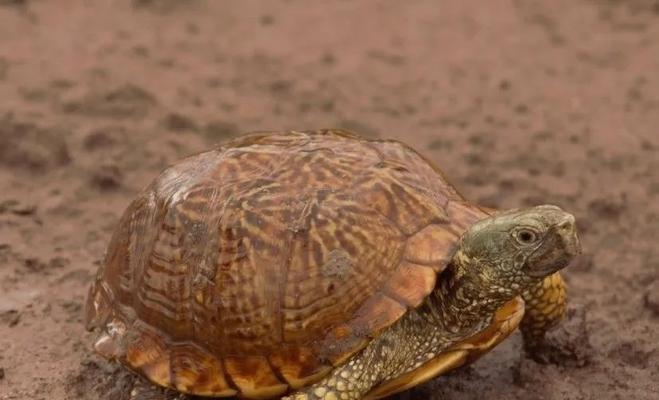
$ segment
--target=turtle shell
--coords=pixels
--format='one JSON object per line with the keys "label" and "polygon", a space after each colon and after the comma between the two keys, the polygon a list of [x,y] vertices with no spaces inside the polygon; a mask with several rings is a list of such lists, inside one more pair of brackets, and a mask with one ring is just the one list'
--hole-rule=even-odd
{"label": "turtle shell", "polygon": [[373,338],[412,308],[418,306],[434,287],[437,275],[451,258],[460,235],[486,212],[468,203],[427,160],[401,142],[365,139],[346,131],[324,130],[311,132],[256,133],[233,140],[211,151],[192,156],[165,170],[126,210],[113,236],[103,265],[99,270],[88,297],[87,320],[89,329],[101,328],[95,348],[105,357],[117,360],[161,386],[196,395],[269,398],[315,382],[367,344]]}

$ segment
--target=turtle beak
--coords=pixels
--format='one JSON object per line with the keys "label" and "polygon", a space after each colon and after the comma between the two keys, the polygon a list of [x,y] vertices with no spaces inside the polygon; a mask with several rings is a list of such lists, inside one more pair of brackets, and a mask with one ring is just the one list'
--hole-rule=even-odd
{"label": "turtle beak", "polygon": [[560,223],[556,224],[553,228],[556,234],[561,237],[562,245],[567,255],[571,258],[573,258],[581,254],[582,250],[579,238],[578,237],[574,215],[566,213],[565,218]]}
{"label": "turtle beak", "polygon": [[577,232],[575,220],[574,216],[565,212],[562,217],[549,228],[542,243],[528,258],[525,269],[527,274],[534,277],[545,277],[568,266],[571,261],[578,255],[581,254],[581,247]]}

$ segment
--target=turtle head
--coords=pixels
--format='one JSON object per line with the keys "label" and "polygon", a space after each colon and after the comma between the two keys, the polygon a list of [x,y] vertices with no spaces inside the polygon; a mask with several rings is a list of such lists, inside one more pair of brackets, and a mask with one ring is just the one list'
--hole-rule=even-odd
{"label": "turtle head", "polygon": [[462,257],[462,264],[467,263],[476,267],[476,272],[501,291],[507,288],[519,293],[517,289],[521,289],[567,266],[574,257],[581,251],[576,229],[574,216],[557,207],[549,204],[530,208],[500,212],[473,225],[462,237],[460,250],[455,257]]}

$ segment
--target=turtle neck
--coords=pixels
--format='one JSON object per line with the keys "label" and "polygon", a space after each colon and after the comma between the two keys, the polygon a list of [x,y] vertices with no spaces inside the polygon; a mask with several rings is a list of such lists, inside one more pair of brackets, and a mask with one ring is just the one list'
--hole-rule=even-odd
{"label": "turtle neck", "polygon": [[[431,323],[437,327],[438,334],[445,336],[449,341],[453,338],[464,338],[485,328],[490,322],[492,316],[499,307],[516,296],[520,294],[527,282],[508,281],[494,274],[496,270],[506,269],[503,265],[487,264],[481,260],[473,260],[460,251],[453,257],[452,263],[438,277],[438,282],[435,288],[422,307],[421,314],[427,315]],[[488,262],[495,263],[499,261],[494,260]]]}

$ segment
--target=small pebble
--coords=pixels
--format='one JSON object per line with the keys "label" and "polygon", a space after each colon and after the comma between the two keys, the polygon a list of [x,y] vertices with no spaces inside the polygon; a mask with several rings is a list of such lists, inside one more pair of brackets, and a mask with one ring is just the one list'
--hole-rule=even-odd
{"label": "small pebble", "polygon": [[119,168],[115,165],[103,165],[94,171],[91,178],[92,184],[101,190],[107,191],[112,190],[119,188],[122,184],[123,178],[123,174]]}
{"label": "small pebble", "polygon": [[1,313],[0,314],[0,321],[6,323],[9,327],[13,327],[17,325],[18,324],[20,320],[20,316],[21,316],[18,310],[8,310],[8,311]]}
{"label": "small pebble", "polygon": [[644,296],[644,306],[648,309],[652,311],[655,316],[659,316],[659,280],[652,283],[647,290]]}

